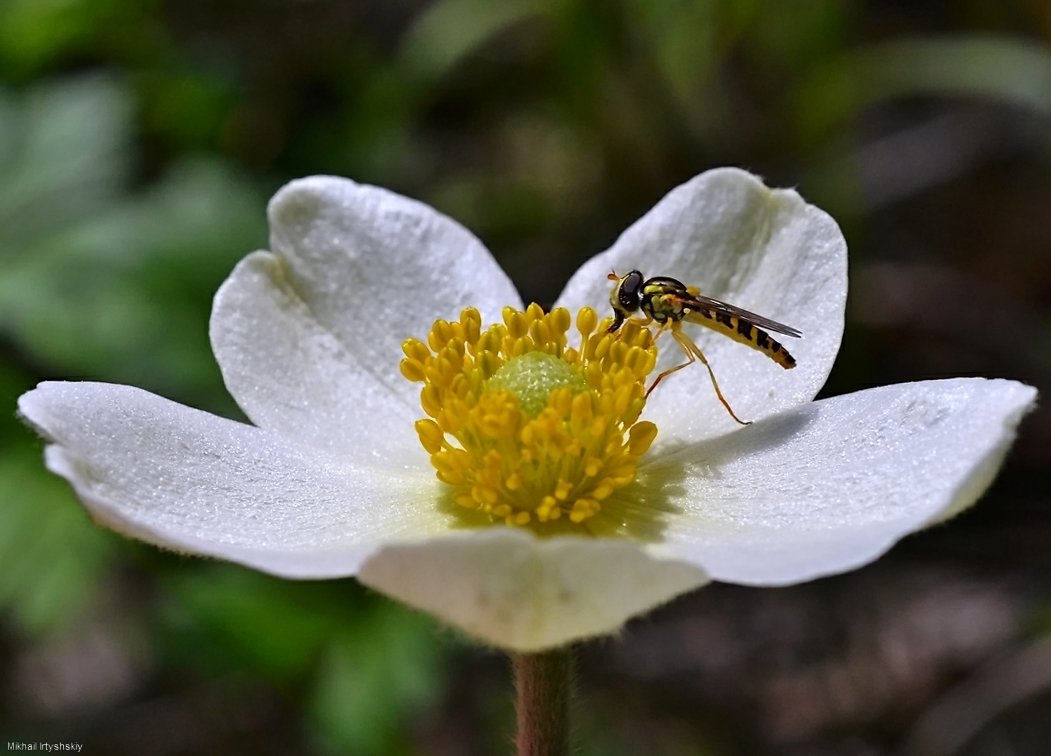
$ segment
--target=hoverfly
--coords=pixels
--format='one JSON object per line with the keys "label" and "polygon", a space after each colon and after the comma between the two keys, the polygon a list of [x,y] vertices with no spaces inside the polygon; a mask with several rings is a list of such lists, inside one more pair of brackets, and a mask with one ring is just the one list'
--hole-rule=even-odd
{"label": "hoverfly", "polygon": [[659,374],[646,392],[647,397],[665,377],[699,360],[706,367],[718,398],[733,419],[744,426],[752,423],[742,420],[735,414],[720,389],[712,368],[702,352],[682,329],[682,321],[700,324],[763,353],[785,369],[792,369],[797,363],[790,353],[764,329],[797,338],[803,335],[798,330],[727,303],[701,295],[697,288],[688,286],[673,278],[660,276],[647,279],[636,269],[623,276],[612,272],[606,277],[616,283],[609,296],[614,312],[614,321],[608,329],[610,333],[617,331],[626,320],[640,309],[645,318],[645,326],[654,321],[659,324],[657,337],[667,329],[686,355],[686,361]]}

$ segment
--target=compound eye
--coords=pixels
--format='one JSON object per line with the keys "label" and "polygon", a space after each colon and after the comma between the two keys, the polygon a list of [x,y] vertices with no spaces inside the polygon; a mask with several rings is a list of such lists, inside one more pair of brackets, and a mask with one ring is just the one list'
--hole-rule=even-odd
{"label": "compound eye", "polygon": [[638,271],[631,271],[624,278],[618,290],[618,296],[621,306],[628,311],[633,311],[638,308],[640,291],[643,283],[643,275]]}

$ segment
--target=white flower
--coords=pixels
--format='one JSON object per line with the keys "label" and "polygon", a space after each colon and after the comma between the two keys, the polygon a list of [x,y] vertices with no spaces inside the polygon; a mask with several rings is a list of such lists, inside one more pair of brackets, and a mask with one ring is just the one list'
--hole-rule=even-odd
{"label": "white flower", "polygon": [[[514,287],[480,242],[460,225],[419,202],[341,178],[315,177],[289,183],[270,203],[271,251],[252,253],[238,265],[215,297],[210,337],[228,389],[255,425],[246,425],[191,409],[131,387],[96,383],[47,382],[20,398],[19,410],[48,440],[46,466],[68,480],[97,521],[123,533],[175,550],[213,556],[293,579],[356,576],[361,582],[505,649],[535,650],[617,630],[628,618],[713,580],[753,585],[782,585],[855,568],[879,556],[905,535],[942,520],[975,502],[997,471],[1022,416],[1035,402],[1035,390],[1007,380],[957,379],[888,386],[812,403],[832,364],[841,339],[846,291],[846,245],[834,220],[790,191],[768,189],[747,172],[726,168],[705,173],[677,188],[571,279],[557,304],[608,312],[610,269],[667,275],[705,287],[703,292],[796,327],[805,335],[791,344],[799,366],[787,372],[757,352],[695,326],[687,326],[705,351],[738,415],[756,423],[741,429],[720,406],[702,367],[689,368],[665,380],[642,411],[659,433],[637,464],[638,478],[601,503],[622,527],[616,536],[592,536],[584,529],[540,537],[528,527],[480,524],[449,503],[449,485],[438,481],[413,425],[421,418],[420,389],[399,373],[404,339],[425,336],[436,318],[456,319],[465,305],[477,308],[483,324],[499,322],[504,306],[522,307]],[[669,338],[661,361],[679,359]]]}

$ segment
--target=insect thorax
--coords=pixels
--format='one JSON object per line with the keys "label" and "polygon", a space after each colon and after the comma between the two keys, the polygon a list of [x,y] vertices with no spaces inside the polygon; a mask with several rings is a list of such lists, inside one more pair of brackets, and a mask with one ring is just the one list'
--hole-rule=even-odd
{"label": "insect thorax", "polygon": [[641,309],[659,323],[663,323],[669,320],[681,321],[685,316],[686,311],[681,302],[683,297],[687,292],[687,287],[676,279],[661,277],[650,278],[643,286],[641,293]]}

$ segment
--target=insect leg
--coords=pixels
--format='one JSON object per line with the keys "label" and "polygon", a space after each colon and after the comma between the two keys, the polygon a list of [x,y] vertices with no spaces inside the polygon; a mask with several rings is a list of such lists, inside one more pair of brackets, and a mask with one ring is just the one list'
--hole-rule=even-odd
{"label": "insect leg", "polygon": [[657,379],[646,393],[647,397],[657,386],[663,377],[694,363],[695,359],[700,360],[702,365],[708,369],[708,376],[712,381],[712,386],[716,391],[716,395],[730,416],[741,425],[751,425],[751,421],[743,421],[729,405],[716,380],[716,373],[708,363],[707,358],[698,346],[681,329],[679,322],[675,320],[672,324],[672,336],[685,353],[688,358],[682,365],[678,365],[670,370],[666,370],[656,377]]}
{"label": "insect leg", "polygon": [[722,393],[722,389],[719,388],[719,383],[716,379],[716,373],[709,364],[701,349],[684,333],[678,328],[672,328],[672,334],[675,339],[683,349],[689,352],[693,352],[708,370],[708,376],[712,381],[712,386],[716,391],[716,395],[731,417],[742,425],[751,425],[751,421],[743,421],[729,405]]}
{"label": "insect leg", "polygon": [[688,348],[683,345],[675,335],[678,331],[676,321],[667,321],[659,327],[653,340],[655,344],[662,333],[670,327],[673,334],[687,358],[687,361],[674,367],[664,371],[657,376],[646,392],[645,397],[648,398],[662,380],[669,375],[688,366],[695,361],[695,356]]}
{"label": "insect leg", "polygon": [[635,317],[624,318],[620,324],[615,323],[610,327],[609,332],[617,334],[618,339],[621,332],[619,329],[621,325],[629,320],[634,323],[638,323],[640,327],[648,327],[653,321],[652,316],[647,314],[642,318],[633,318]]}

